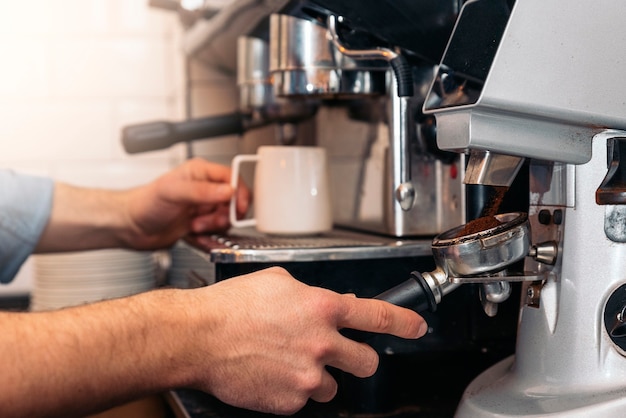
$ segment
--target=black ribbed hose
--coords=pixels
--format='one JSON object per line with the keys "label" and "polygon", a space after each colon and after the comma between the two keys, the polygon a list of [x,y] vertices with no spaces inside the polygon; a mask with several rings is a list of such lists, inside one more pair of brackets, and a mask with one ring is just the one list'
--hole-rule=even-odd
{"label": "black ribbed hose", "polygon": [[390,64],[394,72],[396,78],[398,97],[412,97],[414,93],[412,70],[405,57],[401,55],[399,55],[390,61]]}

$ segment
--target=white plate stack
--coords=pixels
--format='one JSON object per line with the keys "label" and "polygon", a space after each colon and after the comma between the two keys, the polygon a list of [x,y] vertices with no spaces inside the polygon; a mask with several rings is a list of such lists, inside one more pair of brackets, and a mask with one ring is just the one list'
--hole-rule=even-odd
{"label": "white plate stack", "polygon": [[169,267],[167,282],[169,286],[177,288],[193,288],[211,284],[215,282],[215,265],[211,262],[197,253],[186,244],[178,242],[170,250],[170,255],[171,263]]}
{"label": "white plate stack", "polygon": [[31,296],[31,311],[51,310],[103,300],[127,296],[150,290],[156,287],[156,266],[152,253],[117,249],[93,250],[92,251],[39,255],[34,256],[34,281]]}

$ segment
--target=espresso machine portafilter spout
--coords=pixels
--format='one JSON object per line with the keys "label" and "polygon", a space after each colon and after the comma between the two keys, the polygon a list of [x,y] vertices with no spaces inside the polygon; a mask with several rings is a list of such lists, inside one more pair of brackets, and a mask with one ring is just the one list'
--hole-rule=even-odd
{"label": "espresso machine portafilter spout", "polygon": [[467,163],[464,181],[467,184],[486,185],[500,187],[510,187],[524,162],[524,158],[480,150],[472,150]]}

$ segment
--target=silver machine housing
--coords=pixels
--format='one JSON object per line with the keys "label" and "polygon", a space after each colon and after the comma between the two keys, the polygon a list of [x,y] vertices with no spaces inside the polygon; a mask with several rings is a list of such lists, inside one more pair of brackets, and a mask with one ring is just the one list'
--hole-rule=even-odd
{"label": "silver machine housing", "polygon": [[[524,268],[540,279],[524,283],[515,356],[502,361],[479,376],[468,386],[455,416],[462,417],[510,417],[533,416],[568,417],[622,417],[626,406],[626,353],[605,320],[622,321],[624,308],[611,312],[608,307],[626,281],[626,241],[619,232],[626,228],[625,206],[621,201],[596,203],[596,193],[610,170],[610,153],[626,136],[626,59],[622,48],[626,43],[626,3],[603,0],[559,1],[517,0],[508,14],[495,15],[493,24],[476,19],[488,11],[488,2],[478,0],[465,3],[425,103],[424,112],[436,115],[438,147],[470,155],[470,166],[485,168],[467,176],[466,181],[485,184],[506,185],[523,159],[530,159],[530,206],[528,210],[533,244],[553,240],[559,252],[552,265],[527,258]],[[486,56],[479,41],[471,51],[459,47],[464,39],[476,39],[492,29],[495,35],[489,40],[495,48],[476,68],[471,68],[472,59]],[[503,155],[505,164],[481,164],[487,160],[499,160]]]}
{"label": "silver machine housing", "polygon": [[[465,190],[462,180],[462,158],[451,164],[433,157],[420,146],[410,106],[419,107],[434,76],[434,66],[424,66],[415,80],[416,92],[413,97],[398,97],[395,77],[387,61],[394,51],[353,51],[341,46],[336,33],[319,22],[292,16],[275,14],[270,17],[270,68],[276,97],[331,99],[334,106],[321,106],[316,117],[315,132],[316,143],[328,150],[330,177],[341,181],[332,181],[333,216],[336,226],[400,237],[431,236],[465,222]],[[370,115],[359,118],[350,117],[349,106],[336,106],[356,99],[370,111]]]}

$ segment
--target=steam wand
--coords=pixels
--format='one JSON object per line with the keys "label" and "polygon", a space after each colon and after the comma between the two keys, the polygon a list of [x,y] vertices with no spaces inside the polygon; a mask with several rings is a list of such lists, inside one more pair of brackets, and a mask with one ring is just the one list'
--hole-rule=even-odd
{"label": "steam wand", "polygon": [[378,47],[370,49],[360,50],[349,49],[342,43],[337,30],[337,23],[345,20],[340,16],[329,15],[327,19],[328,35],[333,44],[341,54],[356,59],[366,59],[383,60],[389,63],[393,71],[393,76],[397,82],[392,84],[392,99],[391,103],[393,119],[389,122],[392,139],[391,148],[398,150],[394,166],[394,184],[399,184],[394,192],[397,203],[403,211],[408,211],[413,207],[416,197],[416,189],[411,181],[410,140],[415,125],[410,113],[410,100],[414,94],[411,68],[406,59],[402,54],[386,48]]}

